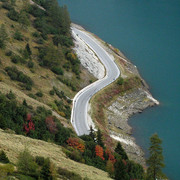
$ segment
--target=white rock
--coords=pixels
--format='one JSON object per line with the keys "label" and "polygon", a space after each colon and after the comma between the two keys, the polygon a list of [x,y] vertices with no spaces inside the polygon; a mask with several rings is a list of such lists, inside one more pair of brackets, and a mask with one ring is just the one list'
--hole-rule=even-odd
{"label": "white rock", "polygon": [[74,33],[72,33],[74,40],[75,47],[73,48],[77,55],[81,63],[84,67],[88,69],[88,71],[94,75],[97,79],[102,79],[105,75],[105,69],[104,67],[99,60],[95,54],[87,45],[83,40]]}

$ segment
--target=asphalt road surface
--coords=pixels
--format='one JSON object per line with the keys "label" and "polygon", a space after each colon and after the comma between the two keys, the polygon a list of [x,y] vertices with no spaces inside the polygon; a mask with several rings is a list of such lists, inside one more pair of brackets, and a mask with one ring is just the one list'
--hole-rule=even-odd
{"label": "asphalt road surface", "polygon": [[114,61],[102,47],[98,44],[88,35],[84,32],[80,30],[73,27],[72,29],[72,33],[74,33],[78,35],[94,52],[100,60],[105,67],[106,70],[106,74],[104,78],[97,81],[92,84],[91,84],[83,89],[77,93],[73,100],[73,107],[71,117],[71,122],[78,136],[79,135],[80,136],[84,134],[89,134],[90,127],[88,126],[87,119],[87,109],[89,101],[93,95],[99,91],[103,88],[110,84],[118,78],[120,74],[120,70],[119,69]]}

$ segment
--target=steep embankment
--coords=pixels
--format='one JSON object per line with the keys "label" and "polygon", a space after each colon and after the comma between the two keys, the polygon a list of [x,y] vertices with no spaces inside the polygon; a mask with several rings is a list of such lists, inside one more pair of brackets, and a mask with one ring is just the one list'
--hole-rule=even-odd
{"label": "steep embankment", "polygon": [[[75,54],[71,50],[71,45],[63,44],[57,46],[53,40],[54,36],[48,30],[42,31],[39,26],[46,26],[46,28],[52,28],[48,22],[39,25],[38,18],[50,18],[41,10],[29,8],[28,1],[18,0],[14,6],[9,1],[5,2],[0,2],[1,9],[0,12],[0,26],[4,25],[5,32],[7,37],[4,42],[6,47],[0,48],[0,91],[7,94],[10,90],[17,95],[17,101],[22,102],[25,98],[29,105],[35,108],[38,106],[43,106],[49,109],[53,110],[53,114],[62,120],[66,123],[69,123],[70,111],[71,104],[64,99],[59,97],[53,90],[56,88],[69,99],[73,98],[77,91],[86,86],[96,79],[87,70],[80,65]],[[17,78],[12,73],[8,74],[6,70],[7,67],[14,67],[32,81],[32,85],[30,87],[21,81],[25,81]],[[61,101],[63,104],[61,110],[54,101]],[[61,35],[66,38],[71,42],[68,35]],[[52,66],[48,61],[55,65],[58,69]],[[29,49],[30,56],[27,51],[27,45]],[[68,51],[68,54],[61,51]],[[51,90],[53,94],[49,94]],[[68,109],[64,107],[68,105]]]}
{"label": "steep embankment", "polygon": [[73,161],[66,157],[66,156],[63,152],[61,147],[52,143],[48,143],[40,140],[37,140],[26,137],[20,135],[16,135],[7,133],[0,129],[0,149],[5,151],[11,162],[16,163],[18,158],[19,153],[23,151],[26,147],[33,156],[42,156],[46,158],[50,158],[50,159],[58,169],[58,167],[64,168],[72,172],[74,172],[80,175],[81,177],[90,179],[95,180],[93,179],[101,180],[112,179],[110,178],[109,178],[107,173],[91,166],[88,166],[84,164]]}

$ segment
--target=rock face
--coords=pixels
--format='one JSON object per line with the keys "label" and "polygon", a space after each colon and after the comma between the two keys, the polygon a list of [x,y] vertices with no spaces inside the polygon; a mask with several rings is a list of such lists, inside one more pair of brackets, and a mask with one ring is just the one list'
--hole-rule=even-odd
{"label": "rock face", "polygon": [[102,79],[105,75],[105,71],[104,67],[95,54],[84,42],[84,41],[79,38],[75,33],[72,33],[74,40],[75,47],[73,48],[77,55],[82,65],[86,68],[87,68],[89,72],[93,74],[97,79]]}
{"label": "rock face", "polygon": [[143,89],[142,88],[138,88],[124,94],[123,96],[119,96],[116,100],[116,101],[112,103],[112,105],[108,107],[108,120],[109,126],[114,126],[124,131],[125,133],[130,134],[131,134],[131,129],[132,129],[128,124],[128,120],[133,114],[141,112],[148,107],[151,106],[155,105],[155,103],[152,99],[147,96],[147,92]]}
{"label": "rock face", "polygon": [[145,160],[144,158],[144,154],[141,148],[135,143],[135,139],[131,136],[130,136],[132,128],[128,125],[128,120],[133,114],[141,112],[145,109],[150,106],[154,106],[157,102],[152,97],[145,89],[141,88],[136,88],[131,91],[126,93],[122,96],[120,96],[108,107],[106,111],[109,129],[113,129],[115,131],[111,131],[111,137],[116,140],[121,142],[122,145],[129,157],[131,159],[138,163],[139,163],[144,166],[146,166]]}

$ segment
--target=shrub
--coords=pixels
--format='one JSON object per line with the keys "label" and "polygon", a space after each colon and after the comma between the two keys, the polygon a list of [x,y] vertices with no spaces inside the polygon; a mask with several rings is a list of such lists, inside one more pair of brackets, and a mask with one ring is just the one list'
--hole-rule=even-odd
{"label": "shrub", "polygon": [[6,97],[10,100],[12,100],[16,98],[16,96],[10,89],[10,92],[6,94]]}
{"label": "shrub", "polygon": [[4,1],[3,2],[5,3],[2,4],[2,8],[9,10],[13,9],[12,8],[12,7],[8,2]]}
{"label": "shrub", "polygon": [[33,82],[30,77],[29,77],[22,72],[17,69],[16,67],[6,67],[5,70],[11,79],[14,80],[21,82],[25,84],[26,84],[27,89],[31,89],[31,87],[33,84]]}
{"label": "shrub", "polygon": [[4,54],[7,56],[12,56],[12,51],[8,51]]}
{"label": "shrub", "polygon": [[39,32],[35,31],[37,32],[33,32],[32,35],[34,37],[40,37],[40,36]]}
{"label": "shrub", "polygon": [[29,93],[28,96],[34,99],[37,99],[35,95],[31,93]]}
{"label": "shrub", "polygon": [[29,68],[33,68],[34,66],[34,64],[31,60],[27,62],[29,63],[27,64]]}
{"label": "shrub", "polygon": [[45,158],[41,156],[36,156],[35,160],[36,162],[39,166],[43,166],[44,162],[45,162]]}
{"label": "shrub", "polygon": [[15,10],[13,7],[12,10],[11,8],[7,15],[10,19],[14,21],[18,21],[19,17],[19,13],[16,11]]}
{"label": "shrub", "polygon": [[82,180],[82,177],[79,175],[73,172],[70,172],[69,170],[59,167],[57,172],[59,172],[57,173],[63,177],[65,177],[70,180]]}
{"label": "shrub", "polygon": [[34,176],[37,172],[37,170],[38,166],[34,160],[34,159],[27,149],[24,150],[24,151],[19,154],[18,162],[17,167],[18,167],[18,171],[26,175],[31,175],[33,174]]}
{"label": "shrub", "polygon": [[43,93],[40,91],[36,93],[36,96],[41,97],[43,97]]}
{"label": "shrub", "polygon": [[0,162],[5,163],[9,163],[10,162],[4,151],[1,151],[0,154]]}
{"label": "shrub", "polygon": [[117,83],[119,85],[123,85],[124,81],[125,80],[121,77],[119,77]]}
{"label": "shrub", "polygon": [[58,75],[63,75],[64,74],[63,70],[59,67],[54,66],[54,67],[51,68],[51,71]]}
{"label": "shrub", "polygon": [[54,95],[55,93],[55,91],[54,90],[50,90],[49,93],[50,95]]}
{"label": "shrub", "polygon": [[12,174],[14,171],[14,166],[10,164],[5,164],[7,165],[0,165],[0,180],[2,178],[3,180],[5,175],[6,176]]}
{"label": "shrub", "polygon": [[20,33],[17,29],[13,36],[14,38],[15,39],[19,41],[23,41],[23,35],[21,33],[21,31]]}

